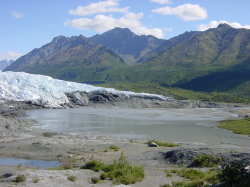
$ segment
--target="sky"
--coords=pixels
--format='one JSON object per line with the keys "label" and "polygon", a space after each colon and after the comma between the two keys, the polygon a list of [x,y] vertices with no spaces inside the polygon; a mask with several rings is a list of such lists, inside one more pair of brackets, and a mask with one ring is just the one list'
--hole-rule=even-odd
{"label": "sky", "polygon": [[0,60],[5,59],[16,59],[22,55],[26,54],[35,48],[39,48],[49,42],[55,37],[60,35],[67,36],[83,35],[87,37],[102,33],[117,27],[128,28],[133,32],[139,35],[153,35],[159,38],[168,39],[188,31],[202,31],[216,27],[221,23],[226,23],[236,28],[243,28],[250,29],[250,13],[249,9],[250,5],[250,0],[0,0]]}

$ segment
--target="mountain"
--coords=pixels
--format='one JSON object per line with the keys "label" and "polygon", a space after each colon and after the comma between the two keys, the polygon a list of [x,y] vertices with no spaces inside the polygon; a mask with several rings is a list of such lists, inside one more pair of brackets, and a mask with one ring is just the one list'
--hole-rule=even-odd
{"label": "mountain", "polygon": [[0,63],[0,70],[3,70],[14,62],[13,60],[1,60]]}
{"label": "mountain", "polygon": [[[195,78],[207,75],[211,73],[223,71],[223,72],[230,71],[236,67],[240,69],[244,67],[240,64],[249,64],[250,54],[250,30],[246,29],[235,29],[226,24],[221,24],[217,27],[203,32],[188,32],[169,40],[161,46],[160,52],[154,55],[150,56],[149,60],[143,63],[140,67],[143,71],[147,70],[151,76],[147,76],[148,79],[157,81],[161,84],[168,85],[168,86],[173,85],[177,86],[190,81]],[[142,72],[138,72],[139,75]]]}
{"label": "mountain", "polygon": [[32,50],[32,51],[16,60],[14,63],[5,69],[7,71],[22,71],[30,73],[39,74],[50,75],[62,79],[82,81],[89,79],[93,79],[96,75],[94,74],[125,65],[124,64],[123,60],[117,55],[109,49],[103,46],[94,44],[88,39],[81,35],[79,36],[69,37],[59,36],[55,38],[49,43],[41,47],[42,48]]}
{"label": "mountain", "polygon": [[[214,92],[226,92],[234,95],[250,97],[250,30],[246,29],[235,29],[226,24],[220,24],[217,28],[213,28],[206,31],[196,31],[186,32],[180,35],[165,41],[160,41],[160,45],[154,38],[152,43],[148,42],[151,36],[136,36],[127,29],[116,28],[101,35],[97,35],[90,38],[86,38],[82,36],[72,37],[67,38],[62,36],[56,38],[50,43],[38,49],[35,49],[26,55],[20,58],[5,70],[23,71],[48,75],[61,79],[81,82],[96,83],[116,83],[120,84],[129,83],[129,84],[142,83],[146,87],[153,84],[163,87],[176,87],[199,91]],[[122,53],[132,55],[137,62],[133,64],[127,64],[121,59]],[[143,56],[142,51],[150,48],[147,46],[154,46]],[[103,45],[99,45],[97,41],[103,41]],[[135,38],[133,42],[131,36]]]}
{"label": "mountain", "polygon": [[90,38],[90,39],[93,43],[100,44],[104,46],[109,48],[117,54],[126,62],[130,64],[130,63],[134,63],[137,61],[146,54],[151,51],[157,48],[162,44],[166,41],[165,40],[159,39],[151,35],[147,36],[143,35],[140,36],[135,34],[128,29],[126,28],[115,28],[111,30],[104,33],[100,35],[98,34]]}

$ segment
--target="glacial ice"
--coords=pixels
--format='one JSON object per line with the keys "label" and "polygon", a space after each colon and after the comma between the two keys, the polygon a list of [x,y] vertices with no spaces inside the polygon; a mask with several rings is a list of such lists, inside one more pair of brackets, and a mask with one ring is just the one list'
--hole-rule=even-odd
{"label": "glacial ice", "polygon": [[30,74],[22,72],[0,72],[0,99],[2,100],[23,101],[27,101],[38,102],[40,101],[44,103],[49,107],[59,107],[63,104],[69,103],[67,96],[64,94],[67,93],[77,91],[84,91],[89,93],[94,92],[105,92],[123,95],[125,95],[128,97],[133,96],[145,98],[153,98],[161,100],[167,100],[172,98],[165,97],[160,95],[144,93],[136,93],[128,91],[121,91],[111,88],[96,87],[91,85],[72,82],[55,79],[51,77],[47,76]]}

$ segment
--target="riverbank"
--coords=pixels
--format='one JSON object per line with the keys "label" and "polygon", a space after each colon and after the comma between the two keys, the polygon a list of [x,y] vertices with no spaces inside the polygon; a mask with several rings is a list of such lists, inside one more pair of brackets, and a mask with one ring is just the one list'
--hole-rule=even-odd
{"label": "riverbank", "polygon": [[[162,147],[148,147],[144,141],[136,140],[129,140],[103,136],[93,137],[80,135],[73,133],[51,133],[48,137],[41,129],[33,128],[36,122],[25,118],[16,118],[24,116],[24,111],[28,109],[35,109],[40,107],[21,102],[17,103],[6,102],[1,104],[1,112],[0,119],[1,123],[0,130],[0,146],[1,148],[0,157],[19,158],[38,160],[57,160],[62,163],[62,167],[55,170],[48,170],[36,169],[22,166],[14,167],[0,166],[0,175],[9,173],[14,175],[10,177],[0,179],[0,186],[6,186],[14,184],[12,181],[15,177],[22,174],[26,176],[26,181],[22,183],[17,184],[21,186],[54,186],[58,185],[63,186],[113,186],[112,182],[106,181],[93,185],[90,178],[99,176],[98,173],[88,170],[82,170],[78,168],[90,160],[98,160],[104,163],[109,164],[120,157],[122,151],[130,163],[143,165],[145,169],[145,177],[143,181],[129,186],[148,187],[152,187],[164,184],[170,184],[174,181],[183,179],[180,176],[166,177],[165,169],[180,167],[172,163],[169,163],[165,158],[165,152],[171,151],[177,149],[200,149],[215,150],[218,152],[225,152],[250,153],[250,148],[233,145],[223,146],[205,145],[183,144],[179,147],[170,148]],[[68,176],[74,176],[78,179],[74,182],[68,180]],[[118,150],[111,149],[110,146],[117,146]],[[35,179],[40,179],[35,183]]]}

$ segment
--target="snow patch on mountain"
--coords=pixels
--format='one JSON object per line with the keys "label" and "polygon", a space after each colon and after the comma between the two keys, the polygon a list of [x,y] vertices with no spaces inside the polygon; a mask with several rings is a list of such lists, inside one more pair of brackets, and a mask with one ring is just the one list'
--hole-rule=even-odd
{"label": "snow patch on mountain", "polygon": [[73,92],[78,91],[84,91],[89,93],[96,92],[106,92],[116,94],[124,95],[128,97],[133,96],[152,99],[165,100],[172,99],[161,95],[142,93],[136,93],[128,91],[119,91],[115,89],[111,88],[96,87],[91,85],[72,82],[65,81],[51,78],[52,77],[47,76],[30,74],[22,72],[0,72],[0,99],[4,100],[21,101],[31,101],[34,103],[44,102],[47,107],[60,107],[64,104],[70,103],[65,93]]}

